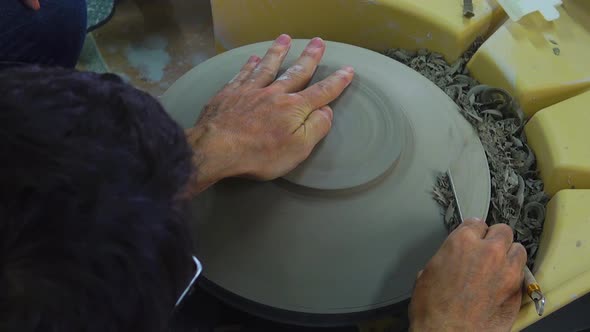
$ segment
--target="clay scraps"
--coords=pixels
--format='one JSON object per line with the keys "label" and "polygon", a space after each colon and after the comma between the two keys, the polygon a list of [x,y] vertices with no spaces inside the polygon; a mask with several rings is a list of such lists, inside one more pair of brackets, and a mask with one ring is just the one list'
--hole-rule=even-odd
{"label": "clay scraps", "polygon": [[[515,234],[515,240],[523,244],[528,252],[528,266],[532,267],[536,254],[545,217],[545,208],[549,198],[543,191],[543,184],[536,169],[535,155],[527,144],[523,129],[526,122],[524,114],[517,103],[505,90],[480,84],[470,76],[466,65],[481,42],[477,43],[453,64],[447,64],[442,55],[424,50],[413,52],[401,49],[389,49],[385,54],[417,71],[441,88],[459,107],[462,114],[476,129],[486,153],[490,170],[491,182],[491,200],[487,221],[489,225],[504,223],[512,227]],[[433,191],[433,197],[445,211],[444,222],[450,232],[461,223],[455,210],[454,198],[446,174],[441,174]]]}

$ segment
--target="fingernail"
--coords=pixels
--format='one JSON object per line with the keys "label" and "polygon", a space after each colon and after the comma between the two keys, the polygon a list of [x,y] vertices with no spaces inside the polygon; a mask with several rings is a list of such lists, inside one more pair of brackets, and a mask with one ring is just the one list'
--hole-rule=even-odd
{"label": "fingernail", "polygon": [[248,61],[250,63],[255,63],[261,60],[260,59],[258,56],[254,55],[250,57]]}
{"label": "fingernail", "polygon": [[281,45],[285,45],[283,46],[289,45],[290,41],[291,41],[291,37],[290,36],[286,34],[283,34],[277,38],[276,42]]}
{"label": "fingernail", "polygon": [[321,112],[325,117],[327,117],[330,122],[334,121],[333,120],[333,111],[331,109],[327,108],[323,108],[322,107]]}
{"label": "fingernail", "polygon": [[341,69],[348,73],[354,73],[354,68],[350,66],[346,66]]}
{"label": "fingernail", "polygon": [[309,45],[311,47],[316,48],[320,48],[324,46],[324,42],[321,38],[317,37],[316,37],[312,39]]}

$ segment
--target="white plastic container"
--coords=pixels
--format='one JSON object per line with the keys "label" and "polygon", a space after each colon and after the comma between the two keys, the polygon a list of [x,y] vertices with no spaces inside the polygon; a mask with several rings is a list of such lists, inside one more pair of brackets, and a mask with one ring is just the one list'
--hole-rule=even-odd
{"label": "white plastic container", "polygon": [[518,21],[524,16],[535,11],[539,11],[547,21],[552,21],[557,19],[560,15],[556,7],[562,4],[562,0],[498,0],[499,4],[503,7],[504,10],[513,21]]}

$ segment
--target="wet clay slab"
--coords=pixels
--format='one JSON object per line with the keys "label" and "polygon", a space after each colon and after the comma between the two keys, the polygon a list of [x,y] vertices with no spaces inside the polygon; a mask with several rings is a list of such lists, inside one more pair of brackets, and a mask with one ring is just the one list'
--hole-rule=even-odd
{"label": "wet clay slab", "polygon": [[[217,286],[219,296],[256,314],[273,317],[272,311],[291,314],[291,322],[310,314],[330,320],[333,315],[346,316],[370,311],[392,305],[409,297],[416,274],[436,251],[446,236],[441,210],[431,196],[436,178],[461,156],[460,173],[453,176],[468,184],[470,191],[462,207],[466,215],[484,218],[487,213],[490,195],[489,171],[483,148],[471,125],[459,113],[457,107],[439,88],[413,70],[380,54],[354,46],[329,42],[325,57],[313,81],[319,80],[345,65],[353,65],[357,74],[352,84],[333,105],[335,115],[333,129],[307,160],[283,179],[263,183],[237,179],[224,180],[202,194],[192,202],[190,222],[199,258],[203,261],[205,278]],[[215,57],[196,67],[174,84],[161,99],[173,118],[186,127],[193,125],[203,107],[211,96],[232,78],[250,55],[263,55],[271,43],[259,43],[236,49]],[[299,56],[308,41],[295,39],[283,71]]]}

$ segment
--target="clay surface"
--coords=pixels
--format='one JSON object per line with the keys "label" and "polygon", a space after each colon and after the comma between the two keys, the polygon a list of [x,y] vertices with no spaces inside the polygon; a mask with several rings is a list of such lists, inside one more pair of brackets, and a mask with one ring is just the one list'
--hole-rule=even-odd
{"label": "clay surface", "polygon": [[[376,73],[372,75],[376,80],[362,79],[355,80],[343,95],[330,105],[340,113],[335,117],[331,133],[314,150],[308,159],[299,167],[284,177],[289,181],[306,187],[320,189],[347,189],[366,184],[376,179],[390,169],[400,155],[404,140],[406,120],[400,105],[394,102],[394,96],[389,90],[379,86],[376,82],[387,79],[385,73]],[[319,66],[313,79],[312,84],[327,76],[340,68],[337,64],[326,63]]]}
{"label": "clay surface", "polygon": [[[335,118],[333,130],[309,160],[283,179],[262,183],[238,179],[230,179],[217,184],[194,200],[191,207],[191,226],[206,278],[225,290],[256,303],[293,312],[317,314],[342,314],[368,311],[396,303],[410,296],[416,274],[437,250],[447,234],[440,208],[431,196],[438,174],[447,170],[452,162],[460,156],[464,158],[463,174],[453,176],[468,180],[473,191],[470,199],[462,203],[465,215],[479,217],[487,216],[490,196],[490,182],[488,166],[483,148],[473,128],[459,113],[457,105],[435,85],[411,69],[380,54],[353,46],[329,42],[322,66],[316,76],[315,81],[344,65],[354,65],[357,75],[353,84],[333,106]],[[170,114],[185,127],[191,126],[210,97],[236,74],[244,61],[252,54],[263,55],[271,43],[259,43],[226,52],[196,67],[174,84],[161,100]],[[301,53],[307,41],[295,40],[283,70]]]}

